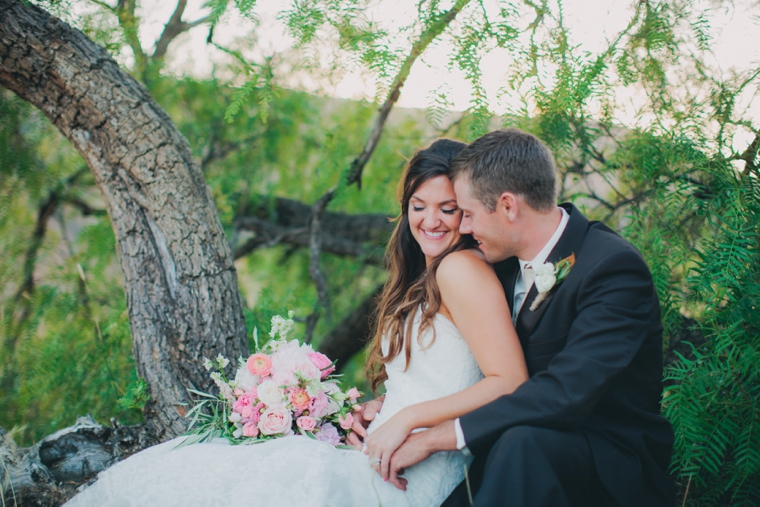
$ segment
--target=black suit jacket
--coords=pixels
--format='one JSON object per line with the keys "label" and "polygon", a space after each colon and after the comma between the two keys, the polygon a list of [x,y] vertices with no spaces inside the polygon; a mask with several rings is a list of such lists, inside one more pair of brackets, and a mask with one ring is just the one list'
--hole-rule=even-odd
{"label": "black suit jacket", "polygon": [[[535,286],[528,292],[515,325],[524,351],[530,378],[514,392],[461,417],[460,421],[467,445],[473,454],[487,453],[504,431],[518,425],[580,429],[589,441],[598,473],[603,483],[622,506],[672,505],[674,490],[667,474],[674,435],[669,422],[660,415],[660,398],[662,390],[662,329],[659,305],[650,272],[639,251],[600,222],[591,222],[570,204],[562,204],[570,216],[566,229],[546,262],[555,262],[574,254],[575,263],[566,279],[555,287],[535,311],[528,309],[538,293]],[[518,259],[510,258],[495,266],[512,309],[515,282],[519,271]]]}

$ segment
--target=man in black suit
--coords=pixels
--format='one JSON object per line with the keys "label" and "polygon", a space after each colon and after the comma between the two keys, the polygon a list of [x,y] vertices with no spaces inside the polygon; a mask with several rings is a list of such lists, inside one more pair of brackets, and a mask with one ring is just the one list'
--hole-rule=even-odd
{"label": "man in black suit", "polygon": [[[463,216],[460,232],[472,235],[502,281],[531,377],[518,390],[455,420],[410,436],[391,458],[391,480],[402,489],[405,481],[395,474],[437,451],[460,449],[475,456],[468,478],[475,505],[552,506],[672,506],[675,494],[667,473],[674,438],[670,424],[659,414],[662,385],[662,328],[658,301],[649,269],[636,249],[603,224],[589,221],[571,204],[556,205],[556,170],[551,153],[537,138],[514,128],[487,133],[463,151],[452,164],[452,179]],[[466,483],[462,483],[443,505],[469,505]],[[552,282],[551,266],[564,261],[566,267],[572,264],[566,278]]]}

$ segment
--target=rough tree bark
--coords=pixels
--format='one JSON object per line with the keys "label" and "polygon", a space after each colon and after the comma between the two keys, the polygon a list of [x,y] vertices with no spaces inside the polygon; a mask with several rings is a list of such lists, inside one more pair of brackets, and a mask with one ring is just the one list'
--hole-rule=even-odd
{"label": "rough tree bark", "polygon": [[207,186],[185,139],[140,83],[122,71],[104,50],[80,33],[36,6],[26,5],[16,0],[0,0],[0,84],[39,108],[83,156],[103,194],[117,242],[117,249],[123,273],[138,374],[149,383],[151,398],[145,412],[147,428],[154,439],[163,440],[182,433],[186,427],[184,403],[189,401],[186,388],[207,389],[209,380],[201,365],[202,357],[221,353],[230,358],[248,354],[246,333],[233,258]]}
{"label": "rough tree bark", "polygon": [[60,430],[30,447],[20,449],[4,429],[0,427],[0,495],[3,499],[1,505],[34,506],[48,506],[59,505],[71,498],[76,492],[77,486],[90,479],[96,474],[123,458],[145,447],[150,440],[143,426],[120,426],[112,419],[110,427],[100,425],[89,416],[78,418],[73,426]]}

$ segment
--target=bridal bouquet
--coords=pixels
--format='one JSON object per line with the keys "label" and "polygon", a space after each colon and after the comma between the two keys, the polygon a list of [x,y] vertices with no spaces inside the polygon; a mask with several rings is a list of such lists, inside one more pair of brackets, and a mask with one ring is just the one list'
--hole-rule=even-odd
{"label": "bridal bouquet", "polygon": [[204,359],[204,368],[214,371],[210,375],[220,392],[218,396],[190,390],[201,398],[189,412],[191,433],[190,443],[222,437],[233,443],[257,443],[276,438],[300,434],[338,446],[343,444],[353,422],[352,407],[362,394],[354,387],[344,393],[336,379],[334,362],[307,344],[301,344],[296,340],[287,341],[287,336],[293,324],[293,320],[275,316],[272,320],[270,340],[259,349],[257,330],[254,330],[255,353],[246,359],[241,358],[234,379],[229,380],[224,373],[229,361],[220,355],[214,360]]}

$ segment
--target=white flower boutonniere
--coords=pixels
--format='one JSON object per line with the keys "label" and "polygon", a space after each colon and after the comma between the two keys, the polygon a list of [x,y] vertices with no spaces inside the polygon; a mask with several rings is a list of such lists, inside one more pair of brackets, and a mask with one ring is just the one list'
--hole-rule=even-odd
{"label": "white flower boutonniere", "polygon": [[534,282],[538,291],[538,294],[530,306],[530,311],[535,311],[538,307],[546,298],[552,289],[566,278],[575,262],[575,255],[571,254],[570,256],[555,263],[547,263],[534,267],[535,274],[536,274]]}

